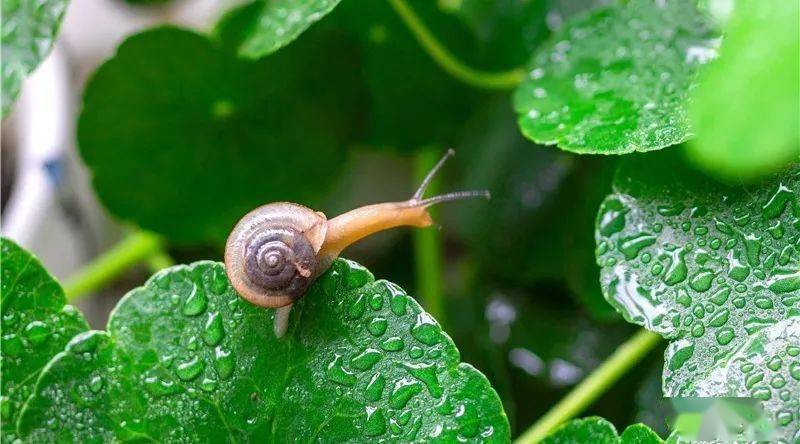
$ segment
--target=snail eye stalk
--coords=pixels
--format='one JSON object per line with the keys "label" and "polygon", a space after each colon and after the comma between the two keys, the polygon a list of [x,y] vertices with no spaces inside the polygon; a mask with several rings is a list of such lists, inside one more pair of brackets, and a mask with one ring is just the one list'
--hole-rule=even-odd
{"label": "snail eye stalk", "polygon": [[422,197],[436,174],[439,172],[447,160],[455,155],[455,152],[451,147],[426,175],[419,187],[409,201],[423,207],[428,207],[440,203],[472,198],[481,198],[490,199],[491,196],[488,190],[476,190],[452,192],[424,199]]}

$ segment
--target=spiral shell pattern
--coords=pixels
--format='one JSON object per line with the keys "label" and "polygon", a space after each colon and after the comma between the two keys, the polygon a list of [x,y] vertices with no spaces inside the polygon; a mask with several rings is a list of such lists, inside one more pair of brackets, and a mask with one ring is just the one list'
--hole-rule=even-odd
{"label": "spiral shell pattern", "polygon": [[278,291],[295,299],[303,295],[311,281],[314,271],[316,260],[314,248],[305,236],[292,228],[278,227],[273,227],[254,233],[245,246],[245,257],[244,266],[246,274],[253,284],[265,290]]}

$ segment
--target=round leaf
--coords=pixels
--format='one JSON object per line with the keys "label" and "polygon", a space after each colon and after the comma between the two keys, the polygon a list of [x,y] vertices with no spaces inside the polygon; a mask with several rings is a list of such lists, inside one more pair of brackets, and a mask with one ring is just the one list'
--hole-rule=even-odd
{"label": "round leaf", "polygon": [[[601,282],[606,298],[627,320],[644,326],[671,340],[665,358],[664,391],[667,396],[745,396],[774,401],[764,407],[781,426],[785,437],[793,437],[800,429],[800,417],[786,422],[785,409],[797,409],[783,396],[784,386],[795,378],[791,370],[800,349],[796,332],[789,335],[779,344],[766,339],[788,329],[787,320],[800,316],[800,243],[800,167],[796,167],[758,186],[748,187],[729,187],[715,183],[687,169],[671,155],[657,154],[629,160],[620,168],[614,183],[614,192],[603,202],[596,222],[597,258],[602,267]],[[765,362],[775,356],[782,362],[779,373],[784,382],[763,379],[763,370],[758,367],[760,375],[735,371],[732,367],[744,350],[756,350],[758,346],[745,344],[757,344],[763,348],[760,359]]]}
{"label": "round leaf", "polygon": [[[157,274],[142,287],[129,292],[111,316],[107,333],[91,333],[75,339],[69,350],[53,361],[40,381],[21,422],[21,430],[34,439],[52,440],[66,429],[82,440],[97,437],[121,439],[145,436],[160,440],[176,437],[193,441],[245,440],[250,436],[281,443],[296,438],[310,441],[435,440],[477,439],[501,442],[509,441],[508,423],[499,399],[483,375],[461,360],[453,342],[427,313],[398,287],[386,281],[375,281],[369,271],[354,263],[339,259],[293,308],[287,335],[279,339],[273,334],[273,311],[247,304],[230,286],[221,263],[205,262],[171,268]],[[60,396],[74,392],[80,396]]]}
{"label": "round leaf", "polygon": [[0,425],[2,429],[2,442],[14,442],[15,426],[24,402],[33,393],[35,381],[45,365],[56,353],[60,352],[73,336],[88,329],[88,325],[81,314],[73,306],[67,305],[63,290],[36,258],[12,241],[5,238],[0,238],[0,258],[2,274],[0,281],[0,312],[2,319],[2,341],[0,365],[2,376],[2,396],[0,400]]}
{"label": "round leaf", "polygon": [[245,37],[239,48],[239,53],[246,57],[257,58],[265,56],[290,43],[313,24],[333,10],[341,0],[262,0],[256,2],[258,9],[252,24],[245,33]]}
{"label": "round leaf", "polygon": [[520,129],[526,137],[540,143],[557,145],[562,149],[579,153],[618,154],[659,149],[685,141],[691,134],[685,107],[691,89],[695,86],[698,68],[716,54],[714,34],[691,0],[664,1],[648,0],[631,0],[572,19],[541,48],[529,66],[529,75],[514,94],[514,107],[519,116]]}
{"label": "round leaf", "polygon": [[3,116],[9,111],[19,92],[25,77],[36,68],[51,50],[68,4],[68,0],[39,0],[35,1],[19,0],[2,0],[2,7],[2,53],[3,57],[2,68],[2,112]]}
{"label": "round leaf", "polygon": [[688,145],[688,151],[693,160],[713,174],[732,180],[772,173],[800,157],[800,127],[800,106],[797,101],[800,96],[800,24],[800,3],[792,1],[771,2],[743,0],[734,3],[734,13],[720,49],[721,57],[709,66],[702,76],[691,110],[698,137]]}
{"label": "round leaf", "polygon": [[291,201],[312,205],[319,202],[340,173],[345,157],[344,145],[351,139],[359,120],[359,85],[350,80],[355,75],[350,46],[329,32],[310,33],[290,49],[257,62],[240,61],[228,47],[197,34],[176,28],[156,28],[131,37],[120,46],[117,54],[100,68],[87,86],[78,131],[81,154],[91,171],[98,196],[112,213],[180,243],[221,242],[241,215],[269,201]]}

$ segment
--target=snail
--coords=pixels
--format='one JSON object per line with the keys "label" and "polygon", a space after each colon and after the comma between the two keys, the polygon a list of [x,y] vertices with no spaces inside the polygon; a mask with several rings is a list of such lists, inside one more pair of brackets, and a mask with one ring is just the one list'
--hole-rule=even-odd
{"label": "snail", "polygon": [[320,212],[295,203],[279,202],[263,205],[245,215],[235,226],[227,239],[224,256],[225,271],[233,287],[241,297],[258,306],[276,309],[274,328],[277,337],[282,337],[288,325],[288,317],[292,304],[303,296],[312,282],[329,268],[332,263],[346,247],[374,233],[401,226],[427,227],[433,224],[428,208],[439,203],[474,197],[490,197],[488,191],[462,191],[423,199],[423,194],[436,173],[454,152],[451,148],[429,172],[411,198],[401,202],[388,202],[364,206],[330,219]]}

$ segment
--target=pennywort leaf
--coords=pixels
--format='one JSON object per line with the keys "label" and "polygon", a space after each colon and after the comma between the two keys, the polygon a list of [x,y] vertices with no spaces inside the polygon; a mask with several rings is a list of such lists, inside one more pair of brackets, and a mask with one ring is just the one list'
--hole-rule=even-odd
{"label": "pennywort leaf", "polygon": [[572,420],[562,425],[541,442],[545,444],[560,444],[583,443],[610,444],[659,444],[664,442],[659,436],[648,427],[641,423],[628,426],[620,436],[611,422],[599,417],[588,417],[586,418]]}
{"label": "pennywort leaf", "polygon": [[114,215],[165,236],[170,241],[186,244],[223,241],[234,223],[246,212],[266,202],[287,200],[312,205],[324,199],[325,193],[336,180],[346,159],[345,147],[359,127],[360,89],[349,46],[343,39],[325,32],[310,33],[287,50],[256,62],[239,60],[225,43],[179,28],[164,27],[145,31],[129,38],[120,46],[116,55],[99,68],[87,86],[78,126],[80,152],[92,174],[94,187],[100,199]]}
{"label": "pennywort leaf", "polygon": [[230,286],[221,263],[203,262],[164,270],[124,297],[109,320],[108,332],[90,332],[78,337],[46,367],[20,423],[20,430],[33,440],[58,440],[67,431],[78,440],[184,439],[191,441],[245,441],[256,436],[268,442],[285,442],[293,440],[356,441],[387,439],[409,441],[449,441],[464,439],[504,442],[509,440],[508,423],[499,399],[484,376],[460,359],[454,344],[433,319],[397,286],[384,280],[375,281],[367,269],[347,260],[338,260],[293,308],[288,334],[280,340],[273,335],[273,311],[247,304]]}
{"label": "pennywort leaf", "polygon": [[690,0],[682,0],[665,2],[653,0],[632,0],[597,10],[570,20],[535,55],[529,66],[529,75],[514,94],[514,107],[519,117],[520,129],[525,136],[538,143],[555,144],[562,149],[579,153],[616,154],[660,149],[686,140],[691,134],[685,108],[691,89],[695,87],[698,68],[715,56],[716,35]]}
{"label": "pennywort leaf", "polygon": [[3,56],[2,71],[2,115],[5,116],[16,99],[26,76],[35,69],[51,50],[68,4],[68,0],[50,0],[36,1],[14,0],[3,0],[2,5],[2,52]]}
{"label": "pennywort leaf", "polygon": [[15,426],[24,402],[32,393],[38,376],[47,362],[67,344],[76,334],[87,330],[88,326],[82,315],[73,306],[67,305],[63,290],[36,258],[12,241],[5,238],[0,238],[0,258],[2,274],[0,282],[0,309],[2,320],[2,342],[0,368],[2,375],[2,396],[0,400],[0,425],[2,429],[2,442],[12,442],[16,439]]}
{"label": "pennywort leaf", "polygon": [[339,4],[341,0],[260,0],[256,2],[258,9],[252,24],[245,33],[245,37],[239,47],[239,53],[243,56],[251,58],[259,58],[267,55],[289,44],[308,28],[329,13]]}
{"label": "pennywort leaf", "polygon": [[782,427],[781,435],[788,440],[796,439],[800,424],[796,414],[799,400],[794,395],[800,386],[800,330],[800,250],[800,167],[795,167],[755,187],[735,187],[718,184],[684,167],[675,157],[661,153],[627,160],[618,171],[612,194],[602,203],[596,224],[597,258],[601,268],[601,285],[608,301],[629,321],[637,323],[671,340],[664,359],[663,388],[666,396],[746,396],[760,399],[773,420]]}
{"label": "pennywort leaf", "polygon": [[800,26],[797,18],[800,14],[800,5],[796,2],[767,2],[742,0],[735,2],[733,15],[720,49],[720,58],[710,65],[701,76],[701,86],[697,89],[691,112],[698,137],[687,146],[691,158],[711,173],[726,179],[756,178],[761,175],[775,172],[790,162],[800,160],[800,106],[797,101],[800,96]]}

